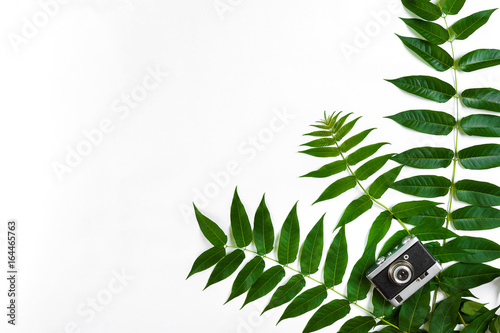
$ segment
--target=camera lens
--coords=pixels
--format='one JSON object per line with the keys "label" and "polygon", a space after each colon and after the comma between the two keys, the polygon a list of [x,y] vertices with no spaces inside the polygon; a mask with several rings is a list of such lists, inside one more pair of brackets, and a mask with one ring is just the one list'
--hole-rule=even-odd
{"label": "camera lens", "polygon": [[405,261],[398,261],[393,264],[388,271],[390,279],[396,284],[399,285],[403,285],[407,283],[412,279],[413,275],[413,268],[411,264],[409,262]]}

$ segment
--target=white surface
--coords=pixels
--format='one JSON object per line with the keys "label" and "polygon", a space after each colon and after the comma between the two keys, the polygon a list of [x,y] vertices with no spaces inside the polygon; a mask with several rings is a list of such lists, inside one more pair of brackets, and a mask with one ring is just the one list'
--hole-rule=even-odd
{"label": "white surface", "polygon": [[[300,175],[319,167],[322,161],[296,153],[309,124],[321,117],[323,111],[344,110],[364,116],[356,128],[379,127],[369,139],[393,142],[380,153],[396,152],[418,145],[452,146],[452,137],[436,138],[407,131],[383,117],[410,108],[440,108],[434,103],[408,96],[382,79],[415,74],[435,75],[451,81],[450,72],[438,75],[406,50],[394,34],[410,35],[398,17],[408,17],[408,13],[396,1],[254,1],[232,0],[186,1],[121,0],[67,0],[47,23],[16,49],[10,41],[41,9],[37,1],[3,1],[0,6],[1,43],[0,82],[3,93],[0,102],[1,167],[0,222],[15,217],[19,222],[20,307],[17,328],[7,327],[2,311],[1,332],[300,332],[311,315],[275,324],[285,307],[271,311],[259,319],[257,302],[239,311],[243,296],[224,306],[234,276],[202,292],[209,271],[184,280],[195,258],[210,246],[200,232],[192,214],[182,213],[212,181],[211,175],[237,164],[236,172],[202,205],[202,211],[228,231],[230,201],[236,185],[249,213],[253,215],[264,191],[277,229],[298,198],[302,237],[326,210],[325,250],[333,237],[331,231],[347,203],[361,194],[356,190],[342,198],[310,207],[312,202],[329,183],[325,180],[299,179]],[[490,23],[465,42],[456,42],[458,56],[476,48],[499,48],[500,14],[495,13]],[[65,163],[69,149],[76,149],[85,139],[83,132],[100,128],[108,131],[82,160],[59,178],[53,168],[54,162]],[[379,213],[378,207],[347,227],[351,267],[361,252],[370,221]],[[460,87],[500,86],[500,68],[460,76]],[[125,108],[120,96],[139,90],[145,79],[152,89],[134,109]],[[495,0],[469,1],[461,15],[499,6]],[[113,295],[113,299],[98,311],[90,311],[86,301],[98,296]],[[498,172],[459,172],[457,176],[495,180]],[[482,292],[490,304],[498,303],[499,282]],[[158,78],[160,85],[148,79],[149,71],[158,69],[170,75]],[[119,285],[114,276],[123,270],[134,279]],[[251,148],[251,138],[259,135],[266,141],[258,150]],[[358,48],[358,52],[347,58],[340,48],[348,44]],[[285,110],[294,117],[278,123],[272,118]],[[402,197],[392,191],[382,200],[390,205]],[[371,29],[372,35],[361,45],[359,30]],[[0,280],[0,303],[4,305],[6,284]],[[378,12],[393,12],[378,24]],[[460,147],[484,140],[460,140]],[[227,11],[219,12],[214,5],[225,2]],[[499,241],[498,231],[483,233]],[[277,125],[272,139],[266,140],[273,125]],[[451,112],[452,102],[439,109]],[[5,239],[1,239],[2,255],[4,259]],[[449,177],[450,169],[437,171]]]}

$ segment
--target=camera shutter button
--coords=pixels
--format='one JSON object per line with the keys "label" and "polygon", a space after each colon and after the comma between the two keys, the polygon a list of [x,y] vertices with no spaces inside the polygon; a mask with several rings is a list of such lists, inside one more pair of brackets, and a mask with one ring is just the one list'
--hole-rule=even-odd
{"label": "camera shutter button", "polygon": [[385,260],[387,258],[383,257],[380,257],[377,261],[377,265],[378,265],[382,264]]}

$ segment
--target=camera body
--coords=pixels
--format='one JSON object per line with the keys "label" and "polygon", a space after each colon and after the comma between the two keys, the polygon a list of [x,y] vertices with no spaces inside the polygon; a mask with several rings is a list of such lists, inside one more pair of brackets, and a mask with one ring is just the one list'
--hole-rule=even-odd
{"label": "camera body", "polygon": [[412,235],[403,239],[402,242],[384,256],[381,256],[374,265],[367,270],[366,276],[379,291],[393,306],[397,307],[438,274],[443,269],[437,261],[429,252],[419,240],[416,236]]}

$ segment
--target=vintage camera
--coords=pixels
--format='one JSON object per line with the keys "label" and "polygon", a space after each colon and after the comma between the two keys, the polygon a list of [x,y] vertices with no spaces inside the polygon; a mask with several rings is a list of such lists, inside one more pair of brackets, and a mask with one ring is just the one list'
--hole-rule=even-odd
{"label": "vintage camera", "polygon": [[397,307],[439,273],[443,269],[437,261],[429,252],[419,240],[416,236],[412,235],[403,239],[402,242],[384,256],[381,256],[373,266],[367,270],[366,276],[379,291],[393,306]]}

